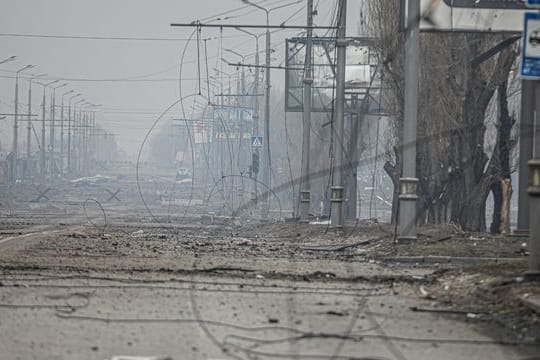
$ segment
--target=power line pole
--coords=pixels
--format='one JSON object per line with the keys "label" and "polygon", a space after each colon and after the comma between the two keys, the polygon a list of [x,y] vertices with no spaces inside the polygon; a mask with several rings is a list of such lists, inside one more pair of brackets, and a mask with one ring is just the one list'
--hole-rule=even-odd
{"label": "power line pole", "polygon": [[[255,59],[254,82],[254,92],[255,96],[253,98],[254,102],[253,104],[254,108],[253,121],[253,131],[252,135],[256,137],[260,136],[260,127],[259,123],[260,119],[259,112],[259,69],[260,65],[259,44],[259,35],[250,32],[241,28],[236,29],[254,37],[256,46],[255,49]],[[255,180],[253,183],[253,192],[252,199],[257,202],[258,192],[258,185],[257,180],[259,171],[260,155],[260,151],[258,147],[252,148],[252,176]]]}
{"label": "power line pole", "polygon": [[56,164],[54,152],[55,152],[55,133],[56,111],[56,90],[68,85],[65,82],[64,84],[54,87],[53,86],[53,90],[51,100],[51,125],[49,133],[50,141],[50,172],[52,176],[56,170]]}
{"label": "power line pole", "polygon": [[335,116],[333,149],[334,161],[332,181],[331,210],[331,224],[333,228],[342,228],[344,223],[343,214],[343,200],[344,196],[343,175],[344,126],[345,94],[346,46],[347,48],[346,32],[347,0],[340,0],[339,5],[340,9],[339,14],[339,19],[338,32],[336,44],[337,48],[336,90],[336,116]]}
{"label": "power line pole", "polygon": [[521,115],[519,132],[519,168],[518,205],[517,228],[514,232],[517,235],[521,235],[526,236],[529,231],[529,195],[527,192],[529,177],[529,167],[528,162],[533,156],[533,139],[531,135],[534,131],[534,106],[535,96],[534,81],[522,79],[521,98]]}
{"label": "power line pole", "polygon": [[31,140],[32,118],[31,114],[32,98],[32,78],[29,82],[28,99],[28,106],[27,129],[27,154],[26,175],[30,178],[32,175],[32,167],[31,144]]}
{"label": "power line pole", "polygon": [[345,207],[345,215],[347,219],[355,219],[357,216],[357,179],[358,157],[358,136],[360,123],[364,117],[364,104],[369,101],[367,93],[366,96],[359,107],[358,94],[353,94],[351,102],[351,111],[349,116],[350,124],[350,134],[347,149],[348,154],[347,175],[346,187],[347,201]]}
{"label": "power line pole", "polygon": [[418,104],[418,77],[420,54],[419,32],[420,12],[420,0],[408,0],[408,13],[405,50],[405,87],[403,145],[402,143],[403,155],[403,165],[402,176],[400,180],[399,209],[399,231],[398,242],[403,243],[415,241],[417,237],[416,226],[416,207],[418,179],[416,177],[416,146],[417,126]]}
{"label": "power line pole", "polygon": [[15,93],[14,119],[13,132],[12,162],[12,167],[11,171],[12,177],[10,180],[14,182],[18,175],[18,101],[19,79],[19,73],[33,67],[32,65],[28,65],[21,69],[16,72]]}
{"label": "power line pole", "polygon": [[313,26],[313,0],[308,0],[307,11],[307,21],[306,52],[304,76],[303,113],[303,135],[302,158],[302,179],[300,191],[300,201],[299,208],[300,222],[305,223],[309,222],[309,212],[311,200],[310,167],[310,146],[311,124],[312,96],[312,86],[313,82],[312,65],[312,35],[313,31],[311,27]]}
{"label": "power line pole", "polygon": [[45,134],[46,130],[45,126],[46,106],[46,85],[43,86],[42,110],[42,124],[41,135],[40,158],[40,175],[42,179],[45,179],[46,164],[45,151]]}
{"label": "power line pole", "polygon": [[[271,71],[270,67],[271,63],[271,36],[270,29],[266,28],[266,45],[265,49],[266,63],[265,88],[265,101],[264,118],[263,141],[263,164],[262,169],[263,181],[267,188],[271,190],[271,178],[270,174],[271,170],[270,157],[270,111]],[[267,220],[269,212],[269,197],[270,195],[268,190],[266,190],[263,200],[262,213],[262,218]],[[269,12],[266,10],[266,25],[269,26]]]}
{"label": "power line pole", "polygon": [[529,178],[529,186],[528,190],[530,198],[529,200],[530,232],[528,245],[530,254],[529,259],[529,265],[527,275],[536,278],[540,278],[540,223],[538,220],[538,214],[540,214],[540,81],[536,81],[535,86],[535,103],[536,107],[535,118],[535,130],[533,134],[534,138],[534,157],[529,162],[530,173]]}

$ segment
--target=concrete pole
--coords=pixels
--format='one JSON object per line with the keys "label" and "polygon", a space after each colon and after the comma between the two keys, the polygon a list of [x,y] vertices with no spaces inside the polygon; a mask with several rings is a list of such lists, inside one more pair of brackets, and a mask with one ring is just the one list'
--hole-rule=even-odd
{"label": "concrete pole", "polygon": [[540,221],[537,220],[540,213],[540,81],[535,81],[535,111],[536,109],[535,119],[534,144],[533,159],[529,161],[530,173],[530,178],[528,191],[530,198],[529,217],[530,215],[530,231],[528,248],[530,253],[529,258],[529,265],[527,275],[531,276],[535,278],[540,278]]}
{"label": "concrete pole", "polygon": [[51,101],[51,125],[49,133],[50,137],[50,172],[52,176],[56,170],[55,151],[55,131],[56,123],[55,125],[56,117],[56,90],[61,88],[67,86],[67,84],[63,84],[52,88],[53,90]]}
{"label": "concrete pole", "polygon": [[45,126],[46,108],[46,87],[44,84],[43,88],[42,109],[42,123],[41,136],[40,159],[40,175],[42,179],[45,179],[46,173],[46,166],[45,147],[46,149],[45,140],[46,130]]}
{"label": "concrete pole", "polygon": [[[259,70],[260,61],[259,48],[259,35],[250,32],[241,28],[236,29],[254,37],[256,46],[255,50],[254,91],[255,95],[253,99],[254,112],[253,117],[253,136],[260,136],[260,127],[259,120],[260,122],[259,109]],[[259,161],[260,163],[260,152],[259,148],[252,148],[252,169],[258,166]],[[252,200],[256,202],[258,197],[258,185],[256,181],[253,181],[253,189]],[[252,176],[256,180],[258,179],[258,172],[253,172]],[[256,203],[253,205],[256,206]]]}
{"label": "concrete pole", "polygon": [[88,157],[87,155],[88,145],[88,132],[90,120],[90,113],[86,113],[83,124],[82,141],[82,157],[81,161],[82,169],[81,169],[86,176],[88,173],[87,168],[88,170],[88,165],[87,161]]}
{"label": "concrete pole", "polygon": [[69,98],[68,107],[68,128],[67,151],[67,171],[69,174],[72,170],[72,129],[73,125],[72,124],[75,120],[75,103],[73,106],[73,113],[72,110],[72,100],[77,97],[81,96],[80,92],[79,94],[74,95]]}
{"label": "concrete pole", "polygon": [[80,174],[81,167],[80,169],[81,149],[80,145],[81,143],[81,126],[83,118],[82,105],[80,105],[78,114],[75,119],[76,121],[74,125],[74,130],[75,138],[74,136],[76,150],[75,155],[76,155],[74,159],[75,161],[74,167],[76,172]]}
{"label": "concrete pole", "polygon": [[529,179],[529,167],[528,162],[533,156],[533,140],[532,136],[534,129],[534,104],[535,96],[534,81],[528,80],[522,80],[521,99],[521,115],[519,133],[519,168],[518,201],[518,210],[517,229],[513,232],[517,235],[527,236],[529,229],[529,195],[527,191]]}
{"label": "concrete pole", "polygon": [[308,223],[311,198],[310,167],[310,146],[311,124],[312,96],[313,73],[312,68],[312,46],[313,41],[312,37],[313,29],[313,0],[308,0],[307,11],[307,18],[306,51],[304,75],[303,112],[303,127],[302,158],[302,180],[301,178],[299,213],[301,223]]}
{"label": "concrete pole", "polygon": [[343,177],[344,161],[343,163],[344,131],[345,99],[345,81],[346,59],[346,49],[347,45],[346,34],[346,26],[347,0],[340,0],[339,5],[340,9],[339,18],[337,45],[336,91],[335,122],[333,127],[334,131],[333,151],[334,157],[334,161],[332,181],[331,210],[331,226],[335,228],[340,228],[344,226],[343,208],[344,194]]}
{"label": "concrete pole", "polygon": [[[13,135],[12,162],[12,166],[11,173],[12,177],[10,180],[14,182],[18,176],[18,103],[19,73],[20,73],[26,70],[35,67],[32,65],[28,65],[23,68],[17,71],[16,72],[15,93],[14,116]],[[13,57],[8,59],[15,58]]]}
{"label": "concrete pole", "polygon": [[49,132],[49,156],[50,170],[49,168],[50,175],[54,175],[55,162],[54,155],[54,140],[55,134],[54,130],[55,126],[55,92],[56,88],[53,86],[53,91],[51,95],[51,108],[50,112],[51,120]]}
{"label": "concrete pole", "polygon": [[[264,126],[263,133],[263,165],[262,167],[263,183],[271,190],[270,145],[270,110],[271,72],[270,65],[271,67],[271,34],[269,28],[267,28],[266,33],[266,49],[265,47],[266,65],[265,92]],[[267,219],[269,212],[269,194],[268,190],[265,190],[266,196],[263,197],[262,216],[263,219]],[[269,26],[269,14],[266,10],[266,25]]]}
{"label": "concrete pole", "polygon": [[67,138],[67,173],[71,172],[71,134],[72,114],[72,107],[71,102],[73,97],[69,99],[68,114],[68,126],[67,133],[68,131]]}
{"label": "concrete pole", "polygon": [[345,207],[345,215],[347,219],[357,219],[357,179],[358,157],[358,138],[360,121],[364,116],[364,104],[368,101],[367,96],[362,102],[361,106],[358,105],[358,94],[352,95],[350,119],[350,133],[348,145],[348,153],[349,163],[347,167],[347,179],[346,184],[347,192],[347,201]]}
{"label": "concrete pole", "polygon": [[405,50],[405,88],[404,111],[403,156],[403,163],[402,176],[400,180],[399,211],[399,228],[398,243],[404,243],[415,241],[417,237],[416,222],[416,211],[417,189],[418,180],[416,177],[416,146],[418,103],[418,79],[420,51],[419,34],[420,0],[408,0],[408,14]]}
{"label": "concrete pole", "polygon": [[26,154],[27,152],[26,176],[31,178],[32,174],[32,166],[31,145],[31,141],[32,119],[31,113],[32,99],[32,78],[29,82],[28,98],[28,102],[27,131],[27,149]]}
{"label": "concrete pole", "polygon": [[[253,120],[254,124],[253,135],[259,137],[260,133],[259,96],[259,68],[260,64],[259,45],[259,37],[254,34],[256,42],[255,64],[256,66],[254,72],[255,78],[254,91],[255,95],[254,100],[254,111]],[[253,183],[253,189],[254,193],[252,197],[256,203],[258,198],[258,171],[253,173],[254,180]],[[253,150],[252,166],[259,168],[260,158],[260,151],[258,147]],[[257,205],[253,205],[256,207]]]}
{"label": "concrete pole", "polygon": [[12,177],[11,181],[13,182],[17,179],[18,161],[18,88],[19,72],[16,73],[15,94],[15,99],[14,118],[13,133],[13,137],[12,160],[13,158],[12,165],[12,172],[11,170]]}

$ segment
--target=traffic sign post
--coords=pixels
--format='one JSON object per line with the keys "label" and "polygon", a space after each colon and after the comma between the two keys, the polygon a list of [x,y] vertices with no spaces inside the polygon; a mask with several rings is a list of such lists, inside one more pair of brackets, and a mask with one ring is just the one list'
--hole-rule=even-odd
{"label": "traffic sign post", "polygon": [[251,146],[254,148],[262,148],[263,144],[263,137],[261,136],[252,136],[251,141]]}
{"label": "traffic sign post", "polygon": [[525,16],[523,35],[522,50],[521,76],[530,79],[540,79],[540,13],[527,12]]}
{"label": "traffic sign post", "polygon": [[525,0],[526,6],[533,8],[540,8],[540,0]]}
{"label": "traffic sign post", "polygon": [[[530,228],[528,245],[530,254],[529,259],[529,263],[527,275],[532,278],[536,279],[540,278],[540,222],[537,221],[538,214],[540,214],[540,13],[534,12],[525,13],[523,34],[522,51],[521,76],[526,79],[534,80],[534,102],[530,104],[531,108],[526,110],[531,112],[535,110],[535,130],[532,135],[533,137],[533,158],[528,162],[529,166],[529,182],[528,186],[529,200],[529,224]],[[528,1],[526,5],[540,6],[540,0]]]}

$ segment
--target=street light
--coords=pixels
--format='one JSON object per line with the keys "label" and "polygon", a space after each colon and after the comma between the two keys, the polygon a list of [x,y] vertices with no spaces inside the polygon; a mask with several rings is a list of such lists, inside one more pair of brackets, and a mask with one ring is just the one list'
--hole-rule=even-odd
{"label": "street light", "polygon": [[28,176],[31,176],[32,170],[31,147],[32,138],[31,134],[32,130],[32,115],[31,117],[32,109],[32,83],[34,79],[42,77],[48,74],[41,74],[39,75],[32,75],[29,80],[28,102],[27,131],[27,165],[26,167]]}
{"label": "street light", "polygon": [[[264,148],[263,153],[263,164],[262,168],[263,172],[263,183],[269,188],[271,188],[270,179],[270,171],[269,167],[270,151],[269,143],[270,127],[269,123],[270,119],[270,72],[270,52],[271,38],[269,26],[269,14],[272,9],[267,9],[248,0],[242,0],[243,3],[250,5],[265,12],[266,16],[266,45],[265,54],[266,58],[265,99],[263,143]],[[262,207],[262,216],[264,219],[268,217],[269,208],[268,203],[269,197],[266,195],[263,200],[264,203]],[[283,5],[280,7],[284,7],[288,5]]]}
{"label": "street light", "polygon": [[[68,159],[70,159],[73,163],[73,152],[75,148],[75,139],[79,140],[79,130],[77,126],[80,126],[81,119],[82,113],[80,108],[79,111],[79,125],[77,125],[77,117],[76,108],[78,104],[86,103],[86,99],[81,99],[75,103],[73,104],[74,108],[73,115],[74,113],[73,126],[73,135],[72,133],[73,140],[73,144],[72,148],[69,149],[68,155]],[[75,170],[79,170],[78,169],[79,164],[78,159],[74,159],[77,161],[73,164],[69,164],[68,167],[69,165],[71,171]],[[77,152],[77,157],[79,154],[79,152]]]}
{"label": "street light", "polygon": [[13,126],[13,138],[12,161],[12,167],[11,176],[12,174],[11,180],[14,182],[17,176],[18,160],[18,89],[19,73],[25,71],[34,67],[33,65],[27,65],[16,72],[15,97],[14,125]]}
{"label": "street light", "polygon": [[[223,82],[223,78],[222,76],[224,75],[228,77],[228,84],[229,82],[228,88],[229,86],[228,92],[230,95],[231,91],[231,79],[232,75],[222,71],[216,68],[214,68],[214,70],[216,73],[217,74],[221,74],[221,82],[220,80],[221,86],[221,95],[224,95]],[[220,105],[223,105],[224,100],[222,97],[222,104]],[[230,101],[230,99],[227,100]]]}
{"label": "street light", "polygon": [[[72,105],[72,100],[82,95],[83,94],[79,93],[75,95],[74,95],[69,98],[68,115],[68,134],[67,155],[67,169],[69,173],[71,170],[71,139],[72,135],[71,131],[72,127],[72,121],[75,121],[71,119],[72,113],[71,109]],[[75,119],[75,111],[73,111],[74,116],[73,116]]]}
{"label": "street light", "polygon": [[60,170],[63,175],[64,171],[64,120],[64,97],[67,95],[71,94],[75,91],[74,90],[70,90],[62,94],[61,99],[61,116],[60,123],[61,121],[60,130]]}
{"label": "street light", "polygon": [[89,151],[94,152],[95,145],[94,140],[95,118],[95,114],[96,108],[103,106],[100,104],[96,104],[86,101],[82,105],[88,109],[83,117],[83,121],[80,128],[79,145],[79,153],[80,169],[84,174],[88,174],[90,169],[89,156]]}
{"label": "street light", "polygon": [[16,56],[12,56],[8,58],[1,61],[0,60],[0,64],[2,64],[10,62],[16,60]]}
{"label": "street light", "polygon": [[51,124],[49,134],[50,138],[49,142],[51,162],[51,169],[50,167],[51,175],[54,171],[54,167],[53,165],[55,162],[54,156],[55,142],[55,132],[56,98],[56,90],[64,87],[68,85],[66,82],[62,84],[57,86],[51,86],[52,90],[53,88],[51,107]]}
{"label": "street light", "polygon": [[[242,67],[241,76],[241,91],[239,92],[241,95],[245,95],[245,76],[244,67]],[[237,56],[241,58],[242,60],[242,64],[245,64],[245,56],[231,49],[224,49],[224,50]],[[240,104],[245,105],[243,100]]]}
{"label": "street light", "polygon": [[46,111],[46,88],[51,85],[59,82],[59,80],[55,80],[47,83],[37,83],[43,86],[42,110],[42,122],[41,137],[40,160],[40,174],[42,178],[45,178],[46,172],[46,165],[45,148],[46,150],[45,141],[46,127],[45,123]]}
{"label": "street light", "polygon": [[238,56],[242,59],[242,63],[245,63],[245,57],[247,57],[231,49],[223,49],[226,51],[233,54]]}
{"label": "street light", "polygon": [[[238,26],[237,30],[251,36],[255,39],[255,50],[254,91],[254,106],[253,123],[254,123],[252,135],[258,137],[259,135],[259,119],[260,121],[259,112],[259,78],[260,60],[259,55],[259,37],[263,34],[256,34],[239,27]],[[253,149],[252,165],[252,169],[255,170],[259,169],[260,149],[258,148]],[[255,198],[258,197],[258,186],[257,182],[258,176],[258,171],[254,171],[253,174],[254,179],[253,184],[254,194]]]}

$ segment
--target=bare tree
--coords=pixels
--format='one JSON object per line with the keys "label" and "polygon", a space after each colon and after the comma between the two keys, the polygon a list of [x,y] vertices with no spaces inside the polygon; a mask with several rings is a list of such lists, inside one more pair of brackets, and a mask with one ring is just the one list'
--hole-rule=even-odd
{"label": "bare tree", "polygon": [[[516,58],[515,48],[506,49],[496,56],[482,63],[472,61],[504,39],[504,35],[475,33],[422,33],[421,38],[422,61],[420,74],[417,171],[419,179],[419,222],[439,223],[451,221],[461,225],[465,230],[485,230],[485,207],[487,197],[493,185],[501,176],[501,151],[507,151],[508,146],[507,135],[513,126],[505,119],[499,128],[496,149],[490,158],[485,151],[485,126],[486,110],[498,88],[503,104],[506,98],[505,89],[511,67]],[[398,185],[401,168],[401,142],[403,119],[404,54],[403,50],[404,34],[399,31],[399,0],[370,2],[368,7],[369,19],[368,24],[373,35],[379,39],[380,55],[387,82],[387,106],[394,114],[390,141],[389,156],[384,168],[394,183],[394,211],[397,203]]]}

